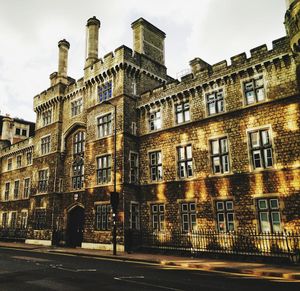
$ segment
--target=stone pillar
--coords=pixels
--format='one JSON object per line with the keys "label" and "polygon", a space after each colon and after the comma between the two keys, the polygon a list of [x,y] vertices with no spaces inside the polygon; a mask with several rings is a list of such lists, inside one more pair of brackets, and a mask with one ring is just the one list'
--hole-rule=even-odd
{"label": "stone pillar", "polygon": [[100,22],[95,16],[89,19],[88,19],[87,23],[86,48],[86,55],[85,68],[89,67],[90,66],[95,63],[98,59],[98,40],[99,34]]}
{"label": "stone pillar", "polygon": [[58,42],[59,51],[58,66],[58,77],[60,77],[67,78],[68,60],[68,51],[70,47],[70,43],[64,39]]}

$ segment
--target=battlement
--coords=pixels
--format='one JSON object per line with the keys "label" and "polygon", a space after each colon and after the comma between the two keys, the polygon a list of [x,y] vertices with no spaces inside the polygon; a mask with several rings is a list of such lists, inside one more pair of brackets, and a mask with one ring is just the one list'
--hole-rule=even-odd
{"label": "battlement", "polygon": [[291,54],[288,37],[286,36],[281,38],[277,39],[272,42],[272,47],[269,51],[266,44],[261,45],[250,50],[250,56],[248,59],[247,57],[246,51],[231,57],[229,65],[226,60],[224,60],[215,64],[211,65],[199,58],[195,58],[190,62],[192,73],[181,78],[180,81],[175,80],[166,85],[160,87],[146,92],[142,94],[139,103],[140,107],[147,103],[152,102],[156,99],[167,95],[174,94],[174,91],[180,91],[185,90],[188,82],[191,86],[195,86],[200,83],[208,83],[214,80],[237,73],[251,67],[255,67],[256,65],[274,61],[275,62],[280,57]]}
{"label": "battlement", "polygon": [[11,145],[0,150],[0,157],[2,157],[16,153],[31,147],[33,147],[33,137],[30,137],[17,143],[15,143]]}

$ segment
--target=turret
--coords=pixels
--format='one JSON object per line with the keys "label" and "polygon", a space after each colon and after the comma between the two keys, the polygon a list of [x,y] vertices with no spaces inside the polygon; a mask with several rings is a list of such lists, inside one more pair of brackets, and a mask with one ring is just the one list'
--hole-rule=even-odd
{"label": "turret", "polygon": [[296,54],[300,54],[300,0],[286,0],[287,10],[285,16],[285,25],[287,33],[288,37],[289,35],[291,50]]}
{"label": "turret", "polygon": [[86,68],[98,61],[98,42],[99,34],[100,22],[95,16],[89,19],[88,19],[87,23],[86,48],[86,55],[85,68]]}

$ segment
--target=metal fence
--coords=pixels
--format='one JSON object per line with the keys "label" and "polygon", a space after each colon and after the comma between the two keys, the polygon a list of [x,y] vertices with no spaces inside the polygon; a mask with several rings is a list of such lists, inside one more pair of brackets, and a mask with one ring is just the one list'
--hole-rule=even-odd
{"label": "metal fence", "polygon": [[12,228],[0,228],[0,239],[3,240],[10,240],[17,241],[15,240],[23,241],[26,239],[27,231],[26,229]]}
{"label": "metal fence", "polygon": [[183,252],[195,255],[200,255],[206,253],[212,253],[238,255],[244,255],[276,257],[282,257],[287,258],[293,262],[299,262],[300,248],[300,233],[289,232],[267,233],[260,233],[251,231],[237,232],[219,233],[215,231],[207,230],[200,230],[187,233],[176,231],[156,232],[152,233],[139,231],[140,232],[129,232],[127,237],[129,242],[128,249],[152,249],[175,252]]}

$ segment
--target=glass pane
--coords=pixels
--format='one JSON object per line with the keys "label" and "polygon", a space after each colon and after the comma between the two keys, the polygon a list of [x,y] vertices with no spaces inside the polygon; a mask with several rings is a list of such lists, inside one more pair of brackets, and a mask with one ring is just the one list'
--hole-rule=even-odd
{"label": "glass pane", "polygon": [[274,223],[280,223],[280,213],[278,212],[272,212],[271,214],[273,224]]}
{"label": "glass pane", "polygon": [[219,153],[219,144],[217,140],[213,140],[212,142],[211,140],[212,154],[214,155]]}
{"label": "glass pane", "polygon": [[177,113],[177,121],[178,123],[182,123],[183,121],[183,113],[181,112],[182,113]]}
{"label": "glass pane", "polygon": [[264,232],[270,232],[271,230],[269,222],[268,213],[266,212],[262,212],[260,213],[260,217],[261,231]]}
{"label": "glass pane", "polygon": [[192,212],[196,210],[196,204],[194,203],[190,203],[190,211],[192,211]]}
{"label": "glass pane", "polygon": [[265,145],[269,145],[270,143],[269,135],[269,131],[267,130],[263,130],[262,132],[261,130],[262,140],[262,144]]}
{"label": "glass pane", "polygon": [[253,85],[252,81],[250,82],[245,83],[244,87],[245,85],[245,89],[246,91],[253,90]]}
{"label": "glass pane", "polygon": [[158,166],[157,169],[158,176],[158,180],[161,180],[162,178],[162,166]]}
{"label": "glass pane", "polygon": [[184,148],[183,147],[179,147],[178,150],[178,159],[180,160],[184,160],[185,158]]}
{"label": "glass pane", "polygon": [[254,93],[253,91],[250,91],[246,93],[246,96],[247,104],[251,104],[255,102]]}
{"label": "glass pane", "polygon": [[272,167],[273,165],[272,152],[271,148],[267,148],[269,149],[264,149],[264,153],[265,163],[266,167]]}
{"label": "glass pane", "polygon": [[187,173],[188,177],[194,176],[193,175],[193,170],[192,161],[188,161],[187,164]]}
{"label": "glass pane", "polygon": [[263,78],[260,78],[255,80],[255,85],[256,87],[260,87],[263,86]]}
{"label": "glass pane", "polygon": [[268,200],[262,199],[260,200],[258,200],[258,205],[259,209],[263,210],[268,208],[267,201]]}
{"label": "glass pane", "polygon": [[164,205],[159,205],[159,210],[160,212],[164,212]]}
{"label": "glass pane", "polygon": [[259,150],[255,150],[257,151],[253,151],[253,157],[254,167],[256,168],[260,168],[262,167],[261,158],[261,154]]}
{"label": "glass pane", "polygon": [[228,156],[226,155],[224,156],[222,156],[222,161],[223,171],[224,173],[228,173],[229,171],[229,167]]}
{"label": "glass pane", "polygon": [[160,164],[162,163],[161,152],[157,152],[157,163]]}
{"label": "glass pane", "polygon": [[186,147],[186,154],[187,156],[186,157],[187,159],[191,159],[192,157],[192,149],[191,145],[187,146]]}
{"label": "glass pane", "polygon": [[270,199],[270,208],[273,209],[278,209],[279,207],[278,199]]}
{"label": "glass pane", "polygon": [[227,213],[227,218],[228,222],[233,222],[234,220],[234,214],[232,213]]}
{"label": "glass pane", "polygon": [[251,140],[251,144],[252,148],[257,147],[259,147],[259,132],[253,132],[250,134]]}
{"label": "glass pane", "polygon": [[213,160],[213,167],[214,173],[220,173],[221,171],[220,162],[220,158],[218,157],[214,157]]}
{"label": "glass pane", "polygon": [[227,138],[222,139],[220,140],[221,148],[221,153],[225,153],[229,151],[228,150]]}
{"label": "glass pane", "polygon": [[152,205],[152,212],[155,212],[153,213],[157,212],[157,205]]}
{"label": "glass pane", "polygon": [[217,203],[216,201],[217,210],[220,211],[224,210],[224,202],[220,201],[219,201]]}
{"label": "glass pane", "polygon": [[184,112],[184,117],[185,121],[190,121],[190,111],[188,110]]}
{"label": "glass pane", "polygon": [[260,88],[256,90],[257,100],[258,101],[263,101],[265,98],[264,89],[262,88]]}
{"label": "glass pane", "polygon": [[208,111],[210,115],[217,113],[216,112],[215,103],[209,103],[208,106]]}
{"label": "glass pane", "polygon": [[188,204],[187,203],[183,203],[182,206],[182,212],[187,212],[188,210]]}
{"label": "glass pane", "polygon": [[226,201],[226,209],[229,210],[233,210],[233,202],[231,201]]}

